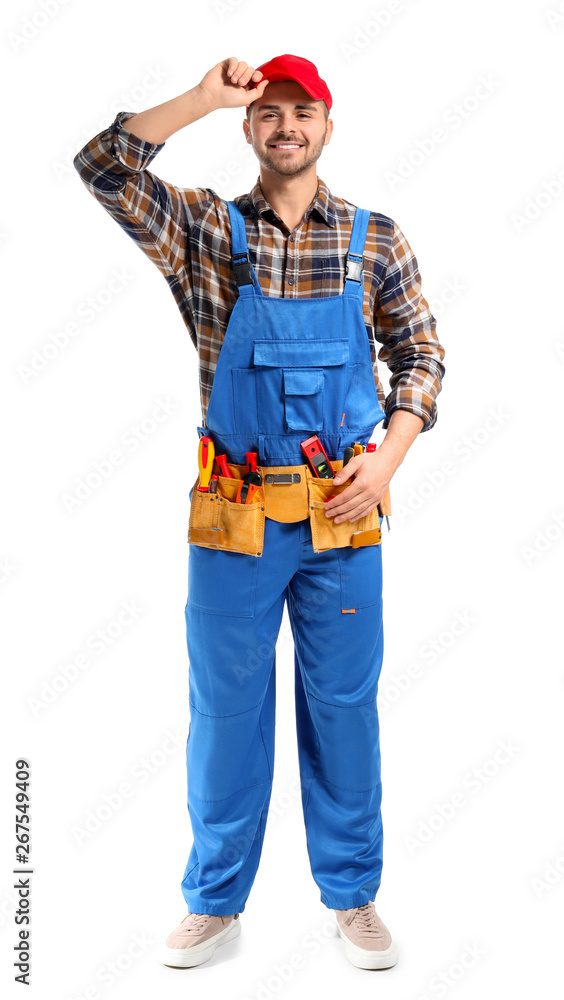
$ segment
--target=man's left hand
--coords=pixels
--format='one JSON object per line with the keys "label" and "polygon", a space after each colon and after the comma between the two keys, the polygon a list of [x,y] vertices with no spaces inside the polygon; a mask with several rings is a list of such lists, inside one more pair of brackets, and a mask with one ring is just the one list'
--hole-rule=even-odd
{"label": "man's left hand", "polygon": [[336,486],[351,479],[350,485],[339,494],[325,504],[327,515],[334,517],[335,523],[345,520],[355,520],[371,512],[383,497],[393,475],[403,460],[407,451],[424,426],[424,418],[407,410],[399,408],[392,412],[385,437],[378,449],[373,452],[363,452],[353,457],[337,474],[334,479]]}
{"label": "man's left hand", "polygon": [[350,485],[338,495],[325,503],[326,516],[334,517],[334,524],[346,520],[355,520],[371,512],[384,496],[397,466],[384,452],[375,451],[373,452],[364,452],[353,457],[337,474],[334,479],[336,485],[351,479]]}

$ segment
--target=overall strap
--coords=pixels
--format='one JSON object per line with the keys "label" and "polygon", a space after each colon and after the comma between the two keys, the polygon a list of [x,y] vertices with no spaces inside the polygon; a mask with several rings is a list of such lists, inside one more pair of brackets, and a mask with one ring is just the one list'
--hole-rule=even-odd
{"label": "overall strap", "polygon": [[227,200],[227,205],[230,219],[232,252],[231,261],[232,269],[236,279],[240,295],[262,294],[255,275],[249,256],[244,218],[234,200]]}
{"label": "overall strap", "polygon": [[346,273],[344,295],[363,295],[363,254],[370,214],[370,210],[356,207],[346,260]]}

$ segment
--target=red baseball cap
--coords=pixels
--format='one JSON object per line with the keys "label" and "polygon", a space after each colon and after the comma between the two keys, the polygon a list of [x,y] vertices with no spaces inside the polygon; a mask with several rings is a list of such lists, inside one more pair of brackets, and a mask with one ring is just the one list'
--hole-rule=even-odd
{"label": "red baseball cap", "polygon": [[[326,83],[319,75],[316,67],[313,62],[301,57],[289,54],[282,54],[256,67],[270,83],[280,80],[296,80],[314,100],[324,100],[329,112],[332,104],[332,98]],[[246,105],[247,112],[250,105]]]}

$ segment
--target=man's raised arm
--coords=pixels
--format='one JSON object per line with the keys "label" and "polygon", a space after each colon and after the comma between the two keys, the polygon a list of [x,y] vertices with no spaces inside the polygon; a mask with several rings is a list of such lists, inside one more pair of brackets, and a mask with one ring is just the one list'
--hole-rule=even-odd
{"label": "man's raised arm", "polygon": [[[262,73],[231,57],[217,64],[189,91],[160,105],[139,113],[120,111],[110,127],[92,138],[74,157],[73,164],[84,184],[93,196],[153,261],[166,278],[176,274],[185,262],[186,241],[191,227],[209,202],[210,192],[208,188],[181,188],[162,180],[146,169],[172,134],[214,110],[223,107],[246,107],[252,90],[252,100],[260,97],[268,82]],[[254,88],[258,78],[262,82]]]}

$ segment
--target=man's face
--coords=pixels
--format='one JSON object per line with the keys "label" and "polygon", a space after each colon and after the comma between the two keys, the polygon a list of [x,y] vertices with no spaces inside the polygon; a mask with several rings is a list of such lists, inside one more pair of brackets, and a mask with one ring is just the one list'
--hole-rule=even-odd
{"label": "man's face", "polygon": [[278,175],[291,176],[306,170],[319,159],[323,148],[330,140],[333,122],[329,119],[326,123],[324,101],[316,101],[295,81],[277,81],[267,85],[262,97],[253,102],[249,109],[249,122],[245,119],[243,123],[245,134],[262,166]]}

